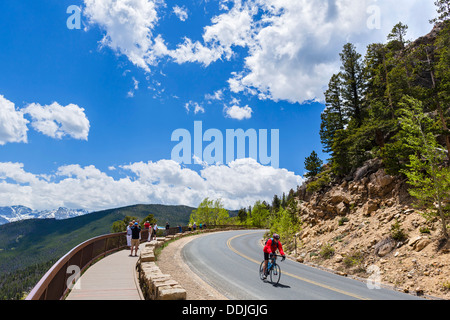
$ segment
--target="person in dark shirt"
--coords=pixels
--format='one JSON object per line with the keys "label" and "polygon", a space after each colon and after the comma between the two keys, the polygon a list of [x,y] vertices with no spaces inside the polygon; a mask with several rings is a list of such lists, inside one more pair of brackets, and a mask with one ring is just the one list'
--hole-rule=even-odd
{"label": "person in dark shirt", "polygon": [[135,254],[134,256],[137,256],[137,251],[139,247],[140,241],[140,236],[141,228],[137,222],[135,222],[135,223],[131,228],[132,235],[131,242],[131,252],[130,256],[133,256],[133,252],[133,248],[135,248]]}

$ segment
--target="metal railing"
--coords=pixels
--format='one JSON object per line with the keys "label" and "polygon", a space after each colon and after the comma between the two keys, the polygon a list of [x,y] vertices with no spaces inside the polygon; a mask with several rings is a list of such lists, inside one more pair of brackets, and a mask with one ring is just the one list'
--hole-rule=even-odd
{"label": "metal railing", "polygon": [[[127,248],[126,232],[99,236],[86,241],[74,248],[55,263],[51,268],[41,279],[27,296],[25,300],[62,300],[69,292],[74,271],[73,266],[81,273],[100,258],[117,251]],[[185,226],[181,227],[172,227],[168,229],[158,229],[157,236],[164,235],[162,236],[173,235],[190,231],[194,231],[192,228]],[[143,229],[141,235],[141,242],[147,242],[149,229]],[[225,228],[235,227],[247,228],[242,226],[217,225],[206,228]],[[195,231],[200,231],[199,226]]]}

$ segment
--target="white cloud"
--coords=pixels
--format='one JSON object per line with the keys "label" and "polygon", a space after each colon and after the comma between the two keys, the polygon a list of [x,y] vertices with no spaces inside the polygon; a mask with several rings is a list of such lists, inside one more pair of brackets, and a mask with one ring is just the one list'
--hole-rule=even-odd
{"label": "white cloud", "polygon": [[[381,1],[371,0],[360,1],[356,0],[318,0],[314,1],[304,0],[291,1],[287,0],[255,0],[266,13],[262,27],[255,26],[255,35],[249,43],[249,54],[245,59],[245,69],[229,80],[230,88],[236,92],[254,89],[265,98],[301,103],[310,100],[323,100],[323,92],[332,74],[339,71],[339,55],[345,42],[354,42],[362,53],[368,44],[374,42],[384,42],[389,31],[400,19],[411,26],[412,34],[419,37],[431,29],[427,22],[433,10],[432,2],[402,0],[394,2],[386,0]],[[379,11],[380,29],[369,28],[367,23],[373,13],[367,10],[374,5]]]}
{"label": "white cloud", "polygon": [[205,46],[198,41],[194,42],[189,38],[185,38],[183,43],[176,46],[178,47],[174,50],[168,50],[166,47],[166,52],[169,57],[173,58],[174,61],[179,64],[187,63],[188,62],[193,63],[195,62],[203,64],[204,66],[208,66],[212,63],[218,60],[222,57],[223,53],[223,48],[216,46],[209,47]]}
{"label": "white cloud", "polygon": [[27,135],[28,127],[27,129],[28,120],[25,119],[22,111],[16,109],[14,103],[8,100],[1,95],[0,96],[0,145],[5,145],[6,143],[19,142],[27,142]]}
{"label": "white cloud", "polygon": [[152,52],[152,32],[158,20],[157,8],[159,1],[155,0],[84,0],[85,4],[84,14],[87,18],[90,25],[97,25],[106,32],[101,42],[102,46],[108,46],[113,50],[123,55],[127,56],[130,61],[137,66],[147,71],[150,71],[149,66],[155,63],[155,58]]}
{"label": "white cloud", "polygon": [[183,167],[171,160],[161,160],[157,162],[141,162],[120,166],[120,172],[127,174],[120,179],[115,179],[93,166],[70,165],[59,167],[55,174],[43,176],[25,171],[22,163],[0,163],[0,206],[20,204],[36,209],[46,209],[61,206],[91,210],[97,210],[141,203],[182,204],[196,206],[206,197],[216,199],[221,198],[228,209],[237,209],[243,206],[253,205],[256,200],[271,201],[274,194],[280,194],[298,186],[303,182],[302,178],[287,170],[264,166],[251,159],[239,159],[227,165],[218,165],[206,166],[199,172]]}
{"label": "white cloud", "polygon": [[190,101],[184,105],[184,107],[188,114],[193,108],[194,114],[202,113],[205,113],[205,111],[204,107],[203,107],[196,102],[192,101]]}
{"label": "white cloud", "polygon": [[8,178],[13,180],[19,184],[34,183],[39,180],[34,174],[28,173],[23,169],[24,165],[20,163],[5,162],[7,163],[0,163],[0,181]]}
{"label": "white cloud", "polygon": [[223,94],[224,96],[223,89],[221,89],[216,91],[212,94],[205,94],[205,99],[208,100],[217,100],[219,101],[223,99]]}
{"label": "white cloud", "polygon": [[69,136],[75,139],[86,140],[88,139],[90,124],[84,112],[84,109],[74,104],[70,104],[64,107],[60,105],[56,102],[48,106],[42,106],[36,103],[30,104],[20,110],[16,109],[14,103],[0,95],[0,146],[7,143],[18,142],[28,143],[27,131],[30,121],[25,118],[25,115],[30,116],[32,128],[41,133],[53,138],[60,139],[65,136]]}
{"label": "white cloud", "polygon": [[134,89],[137,90],[139,89],[139,81],[134,78],[136,77],[132,77],[134,85]]}
{"label": "white cloud", "polygon": [[241,107],[237,105],[234,105],[230,107],[225,107],[225,111],[228,117],[239,120],[248,119],[250,119],[253,111],[248,105],[244,107]]}
{"label": "white cloud", "polygon": [[84,140],[88,139],[90,124],[84,112],[84,109],[74,104],[70,104],[64,107],[56,102],[47,106],[42,106],[36,103],[32,103],[22,110],[24,113],[30,115],[32,119],[31,124],[34,129],[52,138],[61,139],[65,136],[69,136],[75,139]]}
{"label": "white cloud", "polygon": [[134,89],[130,89],[127,94],[128,99],[129,98],[133,98],[135,93],[135,90],[139,90],[139,83],[140,83],[139,81],[134,78],[136,77],[132,77],[132,78],[134,85]]}
{"label": "white cloud", "polygon": [[206,44],[211,44],[219,46],[222,50],[228,60],[233,55],[232,46],[237,46],[244,47],[248,46],[252,38],[253,30],[253,15],[257,13],[256,7],[252,5],[246,6],[242,5],[240,1],[236,1],[235,6],[228,12],[212,18],[212,25],[205,27],[204,30],[203,39]]}
{"label": "white cloud", "polygon": [[186,21],[188,18],[188,10],[183,6],[184,7],[180,7],[177,5],[173,7],[173,11],[177,17],[178,17],[180,21]]}
{"label": "white cloud", "polygon": [[[121,54],[126,55],[131,62],[147,71],[151,65],[157,65],[159,59],[166,57],[179,64],[188,63],[199,63],[206,67],[219,60],[230,60],[235,57],[237,47],[246,49],[242,68],[233,72],[228,82],[229,89],[234,93],[245,92],[263,99],[281,100],[301,103],[311,100],[323,100],[323,93],[332,74],[339,71],[339,55],[345,42],[354,42],[360,52],[364,51],[367,45],[374,42],[384,42],[389,31],[399,21],[409,25],[409,34],[412,39],[425,34],[432,29],[427,20],[435,16],[435,8],[432,1],[350,0],[222,0],[217,3],[220,14],[212,17],[210,24],[203,27],[202,40],[193,40],[185,36],[179,44],[167,43],[162,30],[159,35],[156,28],[159,17],[165,5],[162,0],[84,0],[86,5],[85,13],[91,25],[99,25],[106,33],[102,43]],[[368,21],[379,21],[380,25],[376,29],[368,27]],[[176,5],[172,11],[182,14],[185,10]],[[372,15],[379,12],[379,18]]]}

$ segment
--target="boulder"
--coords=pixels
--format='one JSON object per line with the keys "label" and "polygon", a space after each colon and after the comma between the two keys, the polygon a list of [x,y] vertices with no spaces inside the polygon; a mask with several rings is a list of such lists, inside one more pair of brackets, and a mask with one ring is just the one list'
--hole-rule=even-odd
{"label": "boulder", "polygon": [[338,215],[344,215],[346,214],[348,210],[347,211],[347,207],[344,202],[340,202],[336,207],[336,211]]}
{"label": "boulder", "polygon": [[414,247],[418,241],[420,241],[422,238],[422,236],[416,236],[418,237],[411,238],[408,243],[409,246]]}
{"label": "boulder", "polygon": [[393,183],[395,178],[385,173],[384,169],[379,169],[377,172],[370,175],[370,180],[368,184],[369,197],[382,197],[386,195],[390,192],[392,192],[394,185]]}
{"label": "boulder", "polygon": [[370,216],[372,212],[378,210],[378,204],[375,202],[371,200],[369,200],[363,205],[362,209],[365,216]]}
{"label": "boulder", "polygon": [[342,202],[345,204],[349,204],[350,202],[349,195],[341,189],[336,189],[338,190],[333,190],[329,195],[329,200],[328,200],[331,204],[335,205]]}
{"label": "boulder", "polygon": [[383,257],[390,253],[396,246],[396,241],[390,237],[384,239],[375,245],[375,254],[379,256],[379,257]]}
{"label": "boulder", "polygon": [[366,161],[363,165],[363,166],[357,169],[354,174],[354,181],[358,181],[371,174],[372,173],[377,171],[382,165],[382,164],[381,160],[377,159],[373,159]]}
{"label": "boulder", "polygon": [[414,250],[418,252],[422,250],[431,243],[431,240],[426,238],[424,239],[422,239],[415,243]]}

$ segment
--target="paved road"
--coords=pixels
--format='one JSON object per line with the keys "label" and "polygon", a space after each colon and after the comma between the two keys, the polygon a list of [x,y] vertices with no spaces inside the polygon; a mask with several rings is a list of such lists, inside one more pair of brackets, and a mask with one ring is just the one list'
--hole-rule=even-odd
{"label": "paved road", "polygon": [[263,258],[262,247],[260,243],[264,231],[237,231],[213,233],[192,241],[185,246],[182,252],[183,258],[194,272],[228,298],[234,300],[350,300],[358,299],[371,300],[404,300],[421,298],[387,289],[368,289],[366,283],[337,275],[301,264],[287,259],[283,262],[279,262],[282,272],[280,283],[276,286],[260,280],[258,272],[260,264]]}

